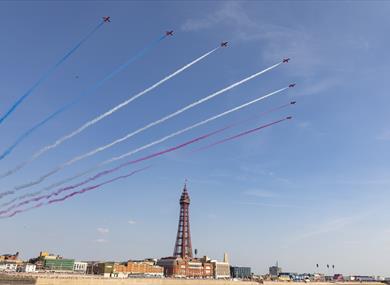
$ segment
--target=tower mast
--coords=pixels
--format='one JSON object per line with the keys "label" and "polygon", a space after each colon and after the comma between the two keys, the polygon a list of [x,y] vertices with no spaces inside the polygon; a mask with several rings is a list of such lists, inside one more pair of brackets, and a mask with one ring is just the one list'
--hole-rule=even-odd
{"label": "tower mast", "polygon": [[187,186],[185,182],[182,194],[180,200],[180,211],[178,228],[176,241],[173,255],[176,257],[187,258],[192,258],[193,256],[192,251],[192,247],[190,231],[189,212],[190,198],[187,190]]}

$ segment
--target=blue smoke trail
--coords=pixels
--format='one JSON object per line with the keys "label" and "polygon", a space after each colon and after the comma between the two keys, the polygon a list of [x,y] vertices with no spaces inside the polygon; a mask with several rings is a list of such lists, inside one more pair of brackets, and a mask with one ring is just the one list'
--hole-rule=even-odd
{"label": "blue smoke trail", "polygon": [[146,54],[147,52],[151,50],[158,45],[161,41],[167,37],[167,35],[164,35],[151,43],[145,47],[127,61],[118,67],[101,80],[97,82],[88,89],[85,94],[82,95],[83,97],[75,100],[68,104],[63,106],[51,114],[43,120],[34,126],[29,129],[24,133],[10,146],[0,155],[0,160],[4,159],[7,156],[25,139],[35,131],[42,126],[66,110],[70,108],[78,102],[79,100],[84,99],[91,94],[107,81],[123,70],[129,65]]}
{"label": "blue smoke trail", "polygon": [[25,93],[18,99],[4,115],[0,117],[0,124],[9,116],[10,116],[23,101],[33,94],[34,90],[49,78],[50,75],[64,62],[87,40],[105,23],[103,21],[100,23],[88,34],[61,58],[57,63],[44,73],[42,77]]}
{"label": "blue smoke trail", "polygon": [[[8,148],[0,155],[0,160],[4,159],[7,156],[12,152],[14,148],[18,145],[34,131],[44,124],[48,121],[64,111],[64,108],[60,108],[55,112],[42,121],[37,124],[33,127],[31,128],[23,134]],[[68,107],[68,106],[69,105],[65,106]]]}

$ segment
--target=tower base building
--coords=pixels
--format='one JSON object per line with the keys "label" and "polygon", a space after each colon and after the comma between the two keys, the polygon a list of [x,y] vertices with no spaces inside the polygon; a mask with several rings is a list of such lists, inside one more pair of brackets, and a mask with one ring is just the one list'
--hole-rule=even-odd
{"label": "tower base building", "polygon": [[178,257],[166,257],[160,259],[156,264],[164,268],[164,275],[167,277],[183,278],[187,277],[196,278],[214,278],[214,265],[210,261],[205,258],[198,259],[196,258],[185,258],[185,259]]}

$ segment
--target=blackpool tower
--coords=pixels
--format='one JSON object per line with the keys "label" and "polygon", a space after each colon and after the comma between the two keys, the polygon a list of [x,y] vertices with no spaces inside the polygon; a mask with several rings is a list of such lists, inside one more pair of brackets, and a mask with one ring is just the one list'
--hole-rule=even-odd
{"label": "blackpool tower", "polygon": [[187,189],[186,182],[180,199],[180,211],[178,228],[175,246],[173,255],[176,257],[187,258],[192,258],[192,248],[190,231],[189,212],[190,198]]}

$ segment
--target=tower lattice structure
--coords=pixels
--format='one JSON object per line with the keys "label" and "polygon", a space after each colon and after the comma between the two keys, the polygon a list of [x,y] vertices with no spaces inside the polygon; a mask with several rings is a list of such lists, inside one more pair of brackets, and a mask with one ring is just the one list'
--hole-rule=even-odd
{"label": "tower lattice structure", "polygon": [[175,246],[173,255],[177,257],[186,258],[192,258],[193,256],[192,251],[192,247],[190,231],[189,208],[190,202],[190,198],[188,193],[186,184],[185,184],[180,200],[180,212],[178,228]]}

